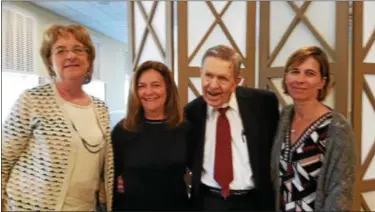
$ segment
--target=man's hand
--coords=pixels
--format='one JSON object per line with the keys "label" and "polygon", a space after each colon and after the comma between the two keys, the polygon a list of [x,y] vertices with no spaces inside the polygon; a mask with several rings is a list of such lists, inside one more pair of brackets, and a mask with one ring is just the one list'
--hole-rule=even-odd
{"label": "man's hand", "polygon": [[1,211],[3,211],[1,212],[6,211],[5,208],[5,199],[2,199],[1,202]]}
{"label": "man's hand", "polygon": [[117,192],[120,193],[124,193],[124,184],[123,180],[121,176],[118,176],[117,179]]}

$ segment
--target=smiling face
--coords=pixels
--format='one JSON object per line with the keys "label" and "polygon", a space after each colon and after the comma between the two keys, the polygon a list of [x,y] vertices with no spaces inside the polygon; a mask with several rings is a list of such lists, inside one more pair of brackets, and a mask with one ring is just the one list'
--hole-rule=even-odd
{"label": "smiling face", "polygon": [[166,85],[162,75],[157,71],[153,69],[149,69],[141,74],[137,83],[137,95],[140,100],[145,113],[146,114],[153,114],[153,116],[164,117],[164,108],[167,97]]}
{"label": "smiling face", "polygon": [[321,76],[319,63],[313,58],[309,57],[303,62],[297,66],[291,66],[287,72],[285,76],[285,84],[288,92],[294,101],[302,101],[317,100],[318,96],[319,89],[322,89],[326,83],[326,79]]}
{"label": "smiling face", "polygon": [[229,101],[231,94],[234,92],[237,85],[237,78],[234,73],[234,69],[232,64],[230,61],[226,61],[215,57],[208,57],[204,60],[201,72],[201,80],[202,84],[203,96],[204,100],[211,106],[215,108],[218,108]]}
{"label": "smiling face", "polygon": [[62,36],[61,35],[53,45],[51,50],[52,52],[50,59],[50,63],[56,75],[58,80],[63,81],[72,81],[70,80],[78,81],[83,83],[85,74],[89,69],[89,61],[87,52],[86,47],[74,37],[72,33],[67,33]]}

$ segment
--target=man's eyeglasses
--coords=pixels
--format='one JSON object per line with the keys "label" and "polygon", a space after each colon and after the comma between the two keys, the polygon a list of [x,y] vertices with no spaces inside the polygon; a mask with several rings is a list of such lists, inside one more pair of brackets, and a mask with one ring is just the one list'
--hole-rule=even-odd
{"label": "man's eyeglasses", "polygon": [[70,51],[76,55],[78,56],[82,56],[87,54],[88,52],[88,48],[84,47],[76,46],[78,47],[74,47],[71,49],[70,50],[65,48],[57,48],[52,51],[53,53],[54,54],[58,56],[67,56],[69,52]]}

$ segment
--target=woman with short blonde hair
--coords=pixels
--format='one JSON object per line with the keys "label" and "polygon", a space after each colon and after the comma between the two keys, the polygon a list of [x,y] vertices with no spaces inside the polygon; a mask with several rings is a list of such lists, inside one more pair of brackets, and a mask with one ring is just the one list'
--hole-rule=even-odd
{"label": "woman with short blonde hair", "polygon": [[8,116],[3,126],[2,143],[2,198],[5,202],[3,209],[9,211],[92,211],[96,209],[98,191],[103,188],[101,194],[105,194],[106,198],[107,209],[112,209],[113,169],[113,158],[110,134],[108,109],[104,102],[84,92],[82,85],[90,82],[93,69],[93,62],[95,58],[95,49],[87,29],[77,24],[69,25],[52,25],[45,31],[40,53],[52,82],[27,90],[21,95]]}

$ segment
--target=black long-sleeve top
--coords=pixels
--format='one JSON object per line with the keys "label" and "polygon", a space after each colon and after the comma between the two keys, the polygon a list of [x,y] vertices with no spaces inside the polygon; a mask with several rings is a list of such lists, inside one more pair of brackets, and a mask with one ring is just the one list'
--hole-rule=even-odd
{"label": "black long-sleeve top", "polygon": [[188,124],[184,123],[173,129],[169,129],[164,121],[144,120],[141,129],[137,132],[131,132],[122,128],[120,124],[116,125],[112,132],[112,139],[114,152],[115,166],[115,181],[118,176],[122,176],[124,183],[124,194],[117,193],[117,183],[115,183],[113,210],[120,210],[187,210],[187,196],[186,185],[184,181],[184,176],[186,168],[187,152],[186,135]]}

